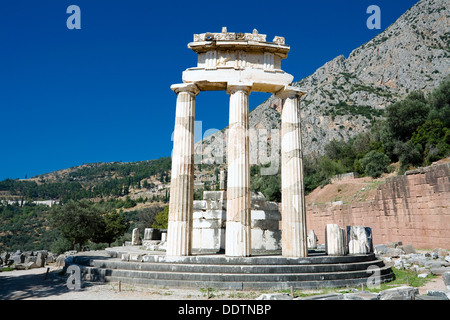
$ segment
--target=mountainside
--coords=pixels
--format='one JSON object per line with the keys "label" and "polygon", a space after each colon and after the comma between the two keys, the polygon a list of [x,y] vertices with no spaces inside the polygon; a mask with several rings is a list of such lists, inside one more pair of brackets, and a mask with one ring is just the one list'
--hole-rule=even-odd
{"label": "mountainside", "polygon": [[[386,106],[402,99],[409,93],[415,90],[420,90],[427,93],[437,86],[449,74],[450,58],[450,15],[447,0],[422,0],[407,11],[394,23],[374,38],[351,52],[348,58],[341,55],[326,63],[311,75],[293,84],[307,91],[301,103],[301,111],[304,155],[322,154],[327,143],[334,139],[347,139],[358,133],[366,131],[374,119],[383,115],[383,110]],[[251,134],[261,135],[257,144],[254,136],[251,144],[252,148],[268,141],[261,128],[266,130],[270,141],[277,143],[277,131],[271,129],[280,129],[280,101],[273,96],[250,112],[250,122]],[[226,160],[219,157],[221,148],[226,156],[226,131],[222,130],[198,142],[195,147],[196,153],[203,152],[203,163],[220,163]],[[258,163],[265,163],[271,160],[261,156]],[[256,164],[257,159],[254,152],[251,159],[252,164]],[[275,158],[279,155],[273,153],[269,156]]]}

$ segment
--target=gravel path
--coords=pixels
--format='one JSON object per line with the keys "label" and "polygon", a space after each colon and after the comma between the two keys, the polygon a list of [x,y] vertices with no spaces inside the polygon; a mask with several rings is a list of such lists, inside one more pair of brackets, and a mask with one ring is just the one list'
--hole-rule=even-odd
{"label": "gravel path", "polygon": [[167,300],[206,299],[205,294],[198,290],[173,289],[165,288],[151,288],[134,286],[125,284],[121,284],[121,291],[119,292],[117,283],[97,283],[84,282],[84,286],[80,291],[76,291],[68,289],[66,283],[66,278],[60,275],[61,268],[51,267],[46,277],[47,268],[41,268],[26,270],[17,270],[5,272],[0,272],[0,299],[3,300],[106,300]]}

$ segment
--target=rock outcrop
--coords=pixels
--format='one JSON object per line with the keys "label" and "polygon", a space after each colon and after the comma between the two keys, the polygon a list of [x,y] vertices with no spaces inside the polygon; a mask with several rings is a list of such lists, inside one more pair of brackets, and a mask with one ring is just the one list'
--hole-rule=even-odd
{"label": "rock outcrop", "polygon": [[[373,119],[382,116],[382,110],[387,106],[406,97],[408,93],[418,90],[428,93],[449,75],[450,57],[449,36],[450,38],[449,21],[450,11],[446,0],[421,0],[406,12],[394,23],[371,40],[352,51],[347,59],[341,55],[326,63],[311,75],[293,84],[309,92],[301,101],[301,110],[304,154],[322,154],[326,144],[333,139],[342,139],[347,140],[354,135],[368,129]],[[280,115],[280,101],[272,96],[250,113],[250,128],[260,137],[251,139],[253,148],[266,144],[279,143]],[[195,145],[196,153],[200,153],[202,145],[203,163],[225,163],[225,157],[221,162],[220,158],[226,155],[226,129],[207,137]],[[277,148],[277,144],[267,149],[270,158],[278,157],[278,153],[269,151]],[[253,155],[253,164],[271,161],[263,157],[257,158]]]}

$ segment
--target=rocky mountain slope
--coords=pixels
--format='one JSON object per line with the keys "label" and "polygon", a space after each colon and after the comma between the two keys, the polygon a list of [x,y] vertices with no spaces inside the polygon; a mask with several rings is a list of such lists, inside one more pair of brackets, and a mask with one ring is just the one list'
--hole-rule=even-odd
{"label": "rocky mountain slope", "polygon": [[[324,146],[333,139],[347,139],[356,134],[365,131],[374,119],[383,115],[383,109],[390,104],[402,99],[409,93],[415,90],[430,91],[449,75],[450,57],[450,12],[447,0],[421,0],[406,12],[394,23],[374,38],[351,52],[348,58],[341,55],[326,63],[311,75],[293,84],[307,91],[301,103],[301,111],[304,154],[323,154]],[[272,149],[279,150],[280,108],[280,101],[273,96],[250,112],[251,148],[265,147],[257,153],[252,151],[252,164],[269,162],[279,156],[269,148],[273,142]],[[226,149],[226,128],[196,143],[195,149],[197,154],[203,154],[202,161],[206,163],[225,163]],[[267,156],[264,152],[268,143]]]}

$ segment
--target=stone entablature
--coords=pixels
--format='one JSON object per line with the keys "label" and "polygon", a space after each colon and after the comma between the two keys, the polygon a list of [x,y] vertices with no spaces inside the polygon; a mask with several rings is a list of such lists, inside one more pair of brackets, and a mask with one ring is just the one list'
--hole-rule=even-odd
{"label": "stone entablature", "polygon": [[266,35],[260,34],[256,29],[251,33],[229,33],[224,27],[221,33],[205,33],[194,36],[194,42],[189,43],[188,47],[198,54],[197,66],[188,69],[183,72],[183,83],[191,83],[195,82],[201,91],[220,90],[226,90],[228,85],[238,82],[250,85],[252,91],[268,92],[275,93],[293,81],[293,76],[281,70],[281,60],[286,58],[290,48],[285,42],[283,37],[276,36],[272,42],[266,42]]}
{"label": "stone entablature", "polygon": [[[266,40],[267,36],[264,34],[260,34],[255,28],[252,33],[240,33],[228,32],[226,27],[223,27],[221,33],[211,33],[211,32],[199,34],[194,34],[194,42],[200,42],[223,41],[247,41],[268,43]],[[279,45],[285,45],[285,41],[284,37],[275,36],[271,43]]]}

